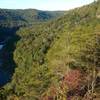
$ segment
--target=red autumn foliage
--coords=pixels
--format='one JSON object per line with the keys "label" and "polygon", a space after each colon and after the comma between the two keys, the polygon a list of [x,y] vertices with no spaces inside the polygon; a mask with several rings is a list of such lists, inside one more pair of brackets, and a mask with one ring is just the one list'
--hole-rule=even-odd
{"label": "red autumn foliage", "polygon": [[43,95],[41,99],[42,100],[54,100],[55,96],[56,98],[57,92],[57,88],[53,85],[49,88],[49,92],[48,90],[47,94]]}
{"label": "red autumn foliage", "polygon": [[78,86],[79,88],[79,86],[81,82],[81,72],[78,70],[72,70],[68,72],[64,77],[63,82],[62,80],[63,84],[67,85],[69,90],[76,89]]}
{"label": "red autumn foliage", "polygon": [[54,100],[52,96],[45,96],[40,99],[42,100]]}
{"label": "red autumn foliage", "polygon": [[51,86],[50,91],[50,93],[53,97],[56,96],[57,92],[57,90],[55,86]]}
{"label": "red autumn foliage", "polygon": [[[67,96],[67,93],[66,96],[67,97],[69,98],[67,99],[70,100],[72,99],[69,99],[73,97],[74,96],[71,97],[72,92],[71,94],[72,91],[73,93],[73,89],[76,95],[78,93],[76,93],[80,88],[82,79],[82,75],[80,71],[78,70],[71,70],[66,74],[65,74],[62,80],[60,85],[59,86],[61,87],[58,87],[62,90],[60,91],[65,91],[69,93],[70,93],[70,96]],[[52,85],[49,89],[49,95],[45,94],[42,98],[41,100],[54,100],[54,99],[57,95],[58,90],[57,87],[53,86]]]}

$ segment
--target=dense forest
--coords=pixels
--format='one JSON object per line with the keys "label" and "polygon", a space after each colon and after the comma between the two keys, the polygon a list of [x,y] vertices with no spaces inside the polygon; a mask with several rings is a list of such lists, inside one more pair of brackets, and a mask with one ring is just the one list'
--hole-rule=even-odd
{"label": "dense forest", "polygon": [[[2,64],[0,63],[0,70],[6,71],[6,75],[2,76],[0,71],[0,85],[0,100],[99,100],[100,98],[100,0],[98,0],[86,6],[77,8],[67,11],[56,11],[58,12],[41,11],[33,9],[21,10],[14,10],[0,9],[0,44],[4,45],[0,52],[0,62],[2,59]],[[2,82],[3,77],[6,79]]]}

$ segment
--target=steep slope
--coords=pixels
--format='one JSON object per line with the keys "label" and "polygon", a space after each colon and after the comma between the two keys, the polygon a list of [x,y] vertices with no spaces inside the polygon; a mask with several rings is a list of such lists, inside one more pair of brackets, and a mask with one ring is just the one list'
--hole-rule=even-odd
{"label": "steep slope", "polygon": [[[100,6],[100,1],[97,5],[97,3],[94,3],[90,5],[79,8],[77,8],[67,13],[63,18],[59,19],[60,20],[62,21],[60,22],[64,22],[63,33],[58,34],[58,39],[55,39],[54,43],[50,49],[49,48],[47,55],[46,53],[46,58],[47,60],[50,65],[47,66],[51,66],[55,68],[55,66],[57,67],[58,65],[58,70],[62,71],[60,70],[61,66],[65,66],[63,64],[65,63],[66,66],[67,61],[66,63],[67,59],[71,59],[71,60],[76,62],[75,59],[73,59],[76,55],[80,55],[81,48],[82,49],[84,49],[87,42],[88,41],[95,43],[93,42],[97,40],[90,40],[95,36],[96,32],[98,32],[100,31],[99,28],[100,19],[97,17],[97,13],[99,15],[98,11],[100,11],[99,4]],[[76,65],[77,67],[80,65]],[[71,57],[72,55],[72,58],[69,58]],[[56,70],[57,72],[57,69]]]}
{"label": "steep slope", "polygon": [[20,37],[16,35],[16,33],[21,27],[32,26],[33,26],[34,29],[34,27],[37,23],[37,25],[41,23],[45,23],[46,22],[54,19],[63,15],[65,13],[63,12],[56,12],[42,11],[33,9],[19,10],[2,9],[0,9],[0,46],[4,46],[2,47],[4,48],[0,49],[0,69],[1,67],[0,72],[0,86],[3,85],[8,82],[12,75],[14,71],[15,66],[14,65],[13,56],[13,52],[15,48],[15,44],[19,39]]}

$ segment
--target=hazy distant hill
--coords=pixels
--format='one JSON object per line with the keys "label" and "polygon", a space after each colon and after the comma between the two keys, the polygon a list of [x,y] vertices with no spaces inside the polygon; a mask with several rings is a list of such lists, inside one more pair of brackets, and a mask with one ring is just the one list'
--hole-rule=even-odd
{"label": "hazy distant hill", "polygon": [[58,17],[63,16],[64,14],[63,10],[62,12],[60,11],[53,11],[55,12],[49,11],[42,11],[34,9],[18,10],[4,9],[0,9],[0,41],[4,40],[4,38],[8,38],[7,37],[12,35],[21,27],[34,25],[49,21],[57,18]]}
{"label": "hazy distant hill", "polygon": [[51,19],[53,19],[59,17],[64,14],[64,12],[58,11],[53,12],[51,11],[43,11],[32,9],[20,10],[16,10],[4,9],[0,9],[0,25],[3,26],[3,25],[6,26],[8,25],[12,27],[14,26],[18,26],[26,24],[34,24],[35,21],[36,23],[39,22],[47,21]]}

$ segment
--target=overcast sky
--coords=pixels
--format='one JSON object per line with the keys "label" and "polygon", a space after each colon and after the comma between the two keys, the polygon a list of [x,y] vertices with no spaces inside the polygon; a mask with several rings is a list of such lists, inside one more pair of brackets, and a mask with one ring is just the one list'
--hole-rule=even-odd
{"label": "overcast sky", "polygon": [[77,7],[79,7],[83,5],[88,4],[94,1],[95,0],[0,0],[0,8],[16,9],[23,9],[30,8],[42,10],[66,10],[71,9]]}

